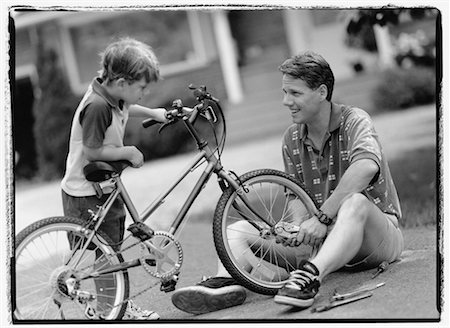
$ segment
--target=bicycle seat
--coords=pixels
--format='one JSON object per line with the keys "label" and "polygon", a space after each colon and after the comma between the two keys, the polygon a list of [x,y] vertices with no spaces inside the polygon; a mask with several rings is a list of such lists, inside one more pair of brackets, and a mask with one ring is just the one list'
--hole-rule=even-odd
{"label": "bicycle seat", "polygon": [[131,164],[127,161],[116,161],[110,162],[96,161],[88,164],[83,168],[83,172],[87,180],[93,182],[99,182],[104,181],[109,179],[114,172],[119,174],[127,167]]}

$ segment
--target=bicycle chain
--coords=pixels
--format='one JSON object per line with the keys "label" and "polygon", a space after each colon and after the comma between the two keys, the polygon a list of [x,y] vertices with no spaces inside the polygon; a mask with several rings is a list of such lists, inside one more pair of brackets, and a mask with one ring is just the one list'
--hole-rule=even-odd
{"label": "bicycle chain", "polygon": [[[146,263],[144,257],[142,257],[141,265],[144,269],[148,273],[152,276],[161,280],[172,276],[178,273],[182,263],[183,259],[183,253],[181,245],[178,241],[174,239],[173,235],[162,231],[157,231],[154,235],[160,235],[165,237],[171,240],[177,248],[178,252],[178,262],[175,266],[175,269],[170,270],[170,274],[166,273],[167,274],[160,275],[155,271],[150,270],[151,266]],[[139,296],[145,293],[156,286],[161,281],[158,281],[151,284],[148,287],[137,293],[132,295],[125,299],[121,302],[114,306],[114,308],[126,304],[130,300]],[[149,250],[142,241],[139,240],[133,243],[122,249],[118,252],[114,253],[114,255],[121,254],[126,251],[139,244],[147,250]]]}

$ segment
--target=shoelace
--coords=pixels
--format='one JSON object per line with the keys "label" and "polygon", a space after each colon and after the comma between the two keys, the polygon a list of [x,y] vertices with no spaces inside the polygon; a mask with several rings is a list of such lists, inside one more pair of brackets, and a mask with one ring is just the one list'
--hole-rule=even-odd
{"label": "shoelace", "polygon": [[301,270],[296,270],[292,272],[291,273],[290,277],[288,280],[285,285],[285,287],[293,289],[297,289],[299,290],[312,282],[316,277],[316,276],[308,272]]}
{"label": "shoelace", "polygon": [[131,313],[129,314],[136,315],[150,316],[154,313],[155,313],[154,311],[144,310],[133,302],[133,301],[129,300],[128,303],[127,310]]}

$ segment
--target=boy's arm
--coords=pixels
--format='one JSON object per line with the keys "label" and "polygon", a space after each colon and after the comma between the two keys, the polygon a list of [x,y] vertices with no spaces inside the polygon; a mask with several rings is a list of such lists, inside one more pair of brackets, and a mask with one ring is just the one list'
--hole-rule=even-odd
{"label": "boy's arm", "polygon": [[167,123],[168,121],[165,108],[150,108],[143,106],[135,104],[129,107],[129,113],[131,117],[150,118],[163,123]]}
{"label": "boy's arm", "polygon": [[98,148],[92,148],[85,145],[83,147],[83,151],[89,161],[112,161],[125,160],[130,161],[133,167],[139,167],[143,165],[144,161],[143,154],[134,146],[125,146],[121,147],[107,146],[102,146]]}
{"label": "boy's arm", "polygon": [[131,162],[134,167],[140,167],[143,163],[143,155],[135,146],[122,146],[122,147],[107,145],[103,145],[106,130],[110,125],[112,121],[111,111],[103,102],[95,101],[86,105],[82,112],[80,114],[79,123],[81,124],[83,132],[83,152],[88,161],[109,161],[126,160]]}

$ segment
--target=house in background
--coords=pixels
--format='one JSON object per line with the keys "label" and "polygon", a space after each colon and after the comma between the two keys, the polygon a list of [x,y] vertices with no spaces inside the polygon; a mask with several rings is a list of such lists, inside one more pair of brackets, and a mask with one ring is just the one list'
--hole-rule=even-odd
{"label": "house in background", "polygon": [[377,54],[359,53],[345,46],[346,28],[345,15],[352,10],[328,9],[285,9],[281,8],[249,10],[193,10],[117,9],[69,10],[44,10],[12,11],[11,15],[15,66],[15,86],[13,104],[15,149],[23,160],[32,162],[35,157],[33,142],[33,116],[32,111],[33,103],[39,95],[36,54],[37,44],[43,44],[57,53],[59,65],[66,76],[74,93],[81,96],[99,69],[99,53],[113,40],[121,36],[131,36],[151,45],[160,61],[164,82],[155,86],[146,104],[150,106],[161,106],[181,93],[186,93],[186,86],[191,83],[207,85],[213,93],[230,104],[239,104],[274,90],[279,93],[280,87],[278,67],[284,59],[297,52],[308,49],[321,53],[329,62],[334,71],[337,83],[355,77],[354,60],[364,64],[366,71],[375,70],[384,65],[388,65],[391,51],[388,31],[380,30],[376,36],[382,52]]}
{"label": "house in background", "polygon": [[15,49],[16,81],[27,79],[33,83],[35,73],[36,43],[43,42],[56,49],[60,56],[60,63],[66,72],[74,92],[82,93],[98,69],[98,54],[115,37],[129,35],[148,43],[153,47],[162,65],[162,73],[165,79],[189,72],[195,72],[217,64],[220,69],[217,78],[223,81],[227,98],[234,104],[242,100],[242,95],[252,90],[245,83],[246,73],[252,70],[252,66],[257,69],[272,64],[279,65],[283,58],[305,49],[312,49],[324,55],[333,67],[337,80],[349,78],[355,73],[352,67],[354,51],[345,46],[344,41],[346,35],[344,14],[348,14],[352,10],[306,9],[266,9],[262,10],[178,10],[171,11],[153,10],[96,10],[74,11],[69,10],[51,11],[17,11],[12,14],[15,31]]}

